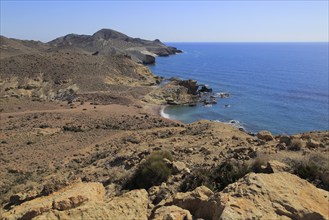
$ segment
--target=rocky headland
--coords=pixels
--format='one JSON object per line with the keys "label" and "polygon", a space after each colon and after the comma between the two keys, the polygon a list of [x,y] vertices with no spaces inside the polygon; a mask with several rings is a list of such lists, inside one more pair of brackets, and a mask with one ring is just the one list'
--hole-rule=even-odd
{"label": "rocky headland", "polygon": [[268,130],[252,135],[226,124],[202,120],[188,125],[158,116],[160,105],[194,105],[200,101],[204,103],[214,101],[211,89],[199,84],[195,80],[164,79],[151,73],[148,67],[142,64],[154,62],[156,56],[166,56],[181,52],[175,48],[167,47],[158,40],[150,41],[129,37],[113,30],[103,29],[92,35],[68,35],[46,43],[13,39],[1,37],[0,46],[1,121],[0,164],[0,219],[183,219],[329,219],[329,131],[316,131],[292,135],[272,135]]}

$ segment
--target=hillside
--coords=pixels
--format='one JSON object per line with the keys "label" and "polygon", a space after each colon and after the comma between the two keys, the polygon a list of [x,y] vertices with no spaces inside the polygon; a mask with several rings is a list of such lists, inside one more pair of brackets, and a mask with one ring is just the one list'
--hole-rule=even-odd
{"label": "hillside", "polygon": [[46,44],[39,41],[33,41],[21,40],[9,38],[3,37],[5,36],[0,36],[0,51],[1,51],[0,55],[0,59],[7,57],[23,54],[39,53],[40,51],[44,51],[50,48],[50,46]]}
{"label": "hillside", "polygon": [[198,101],[199,87],[196,81],[174,79],[163,84],[161,76],[156,76],[134,56],[134,52],[146,54],[168,55],[178,52],[175,48],[166,47],[158,40],[150,41],[133,38],[112,30],[104,29],[92,35],[68,35],[47,43],[20,40],[1,37],[0,80],[1,129],[0,138],[0,219],[158,219],[189,219],[329,219],[329,163],[329,131],[316,131],[288,136],[283,134],[274,136],[269,131],[262,131],[257,134],[250,134],[226,124],[209,121],[201,121],[189,124],[163,118],[158,113],[167,104],[178,104],[195,105]]}

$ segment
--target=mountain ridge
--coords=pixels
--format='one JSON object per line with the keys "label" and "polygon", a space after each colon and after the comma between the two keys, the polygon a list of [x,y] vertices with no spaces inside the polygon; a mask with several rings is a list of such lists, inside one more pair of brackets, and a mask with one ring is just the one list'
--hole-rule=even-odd
{"label": "mountain ridge", "polygon": [[49,45],[56,47],[61,47],[72,46],[80,48],[86,51],[94,54],[109,55],[126,55],[131,57],[135,61],[139,63],[147,64],[151,64],[155,62],[155,56],[167,56],[183,52],[176,48],[167,46],[157,39],[153,41],[130,37],[120,32],[110,29],[106,29],[104,28],[91,35],[84,35],[70,34],[60,37],[48,42]]}
{"label": "mountain ridge", "polygon": [[95,55],[116,56],[126,56],[138,63],[147,64],[151,64],[155,62],[155,56],[167,56],[183,52],[176,48],[167,46],[157,39],[152,41],[139,38],[134,38],[112,29],[103,28],[91,35],[79,34],[71,33],[54,39],[46,43],[39,41],[14,39],[3,36],[0,36],[0,45],[2,52],[1,57],[21,54],[43,52],[47,50],[54,50],[58,49],[60,50],[67,49],[67,47],[72,47],[80,49],[87,53]]}

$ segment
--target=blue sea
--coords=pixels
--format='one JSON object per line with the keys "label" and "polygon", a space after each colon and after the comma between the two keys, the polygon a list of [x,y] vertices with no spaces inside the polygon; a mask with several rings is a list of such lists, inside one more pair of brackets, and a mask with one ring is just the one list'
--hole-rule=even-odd
{"label": "blue sea", "polygon": [[167,57],[158,57],[155,64],[150,66],[153,73],[167,78],[176,77],[183,79],[195,79],[201,84],[206,84],[213,89],[213,93],[229,92],[230,98],[217,98],[218,104],[210,106],[199,105],[195,107],[181,106],[169,106],[163,113],[174,119],[189,123],[202,119],[216,120],[222,122],[233,122],[242,126],[249,132],[257,132],[261,130],[268,130],[275,134],[293,134],[315,130],[328,130],[329,117],[328,74],[328,43],[167,43],[167,45],[176,47],[185,53]]}

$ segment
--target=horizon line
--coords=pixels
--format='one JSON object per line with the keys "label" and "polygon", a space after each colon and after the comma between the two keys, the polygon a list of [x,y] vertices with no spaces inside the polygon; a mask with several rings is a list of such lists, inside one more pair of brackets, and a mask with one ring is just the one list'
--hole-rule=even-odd
{"label": "horizon line", "polygon": [[[160,42],[167,43],[329,43],[329,39],[328,41],[162,41]],[[51,41],[53,40],[47,41],[40,40],[34,39],[21,39],[19,38],[6,36],[2,34],[0,34],[1,37],[3,37],[11,39],[27,41],[38,41],[43,43],[47,43]],[[153,40],[148,40],[151,41]],[[134,38],[133,36],[132,38]],[[146,38],[145,40],[147,40]]]}
{"label": "horizon line", "polygon": [[165,43],[329,43],[329,41],[162,41]]}

